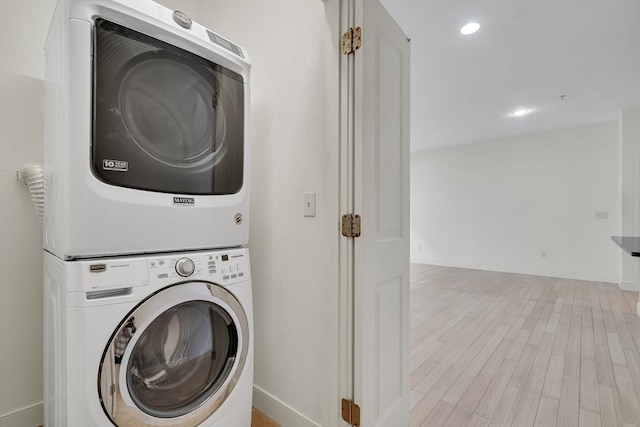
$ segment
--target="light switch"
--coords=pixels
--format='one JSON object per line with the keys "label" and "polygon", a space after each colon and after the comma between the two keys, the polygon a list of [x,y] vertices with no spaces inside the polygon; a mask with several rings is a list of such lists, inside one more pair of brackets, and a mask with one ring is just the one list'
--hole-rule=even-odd
{"label": "light switch", "polygon": [[303,194],[304,206],[304,217],[316,217],[316,192],[306,192]]}

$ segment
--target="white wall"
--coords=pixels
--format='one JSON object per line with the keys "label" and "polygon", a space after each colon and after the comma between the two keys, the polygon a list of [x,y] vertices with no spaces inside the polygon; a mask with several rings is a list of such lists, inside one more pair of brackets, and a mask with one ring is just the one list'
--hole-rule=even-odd
{"label": "white wall", "polygon": [[[640,138],[638,138],[636,150],[635,155],[635,171],[636,193],[636,204],[635,208],[636,216],[636,231],[635,236],[640,238]],[[640,258],[636,258],[636,277],[638,281],[637,285],[640,289]],[[637,313],[640,318],[640,294],[639,296],[639,300],[637,304]],[[640,117],[638,119],[640,122]]]}
{"label": "white wall", "polygon": [[[246,48],[252,60],[251,142],[252,146],[251,249],[256,331],[255,362],[256,406],[285,425],[331,425],[327,414],[336,413],[335,380],[337,329],[338,107],[337,2],[264,0],[202,2],[197,0],[160,0],[165,6],[184,11],[197,21]],[[42,423],[42,235],[25,186],[15,180],[15,171],[27,161],[42,161],[44,44],[55,0],[0,0],[0,149],[0,198],[0,344],[0,426],[5,427],[31,427]],[[303,218],[303,191],[317,192],[317,217]]]}
{"label": "white wall", "polygon": [[[621,189],[621,223],[620,234],[628,236],[640,236],[640,107],[623,110],[620,119],[620,141]],[[640,291],[640,258],[628,256],[624,253],[621,258],[620,271],[620,287],[623,289]],[[640,316],[640,295],[636,313]]]}
{"label": "white wall", "polygon": [[[609,238],[618,232],[620,223],[618,123],[612,122],[450,148],[413,153],[411,161],[411,257],[413,262],[598,281],[617,282],[621,252]],[[595,212],[608,212],[608,219],[595,219]]]}
{"label": "white wall", "polygon": [[0,4],[0,99],[0,397],[0,426],[34,427],[41,422],[42,377],[42,230],[35,215],[27,188],[16,180],[16,170],[29,161],[43,161],[43,111],[44,43],[55,4],[53,0],[28,1],[2,0]]}
{"label": "white wall", "polygon": [[[250,250],[252,258],[256,336],[255,405],[284,425],[331,424],[323,420],[323,410],[332,404],[337,411],[337,400],[328,401],[337,350],[334,345],[337,335],[335,310],[337,301],[338,183],[338,84],[337,1],[232,0],[202,3],[201,15],[197,20],[247,49],[252,62],[252,108],[251,112],[252,178]],[[303,191],[317,191],[318,215],[314,218],[303,218]],[[288,419],[278,401],[300,416]]]}
{"label": "white wall", "polygon": [[[632,236],[638,236],[638,224],[640,220],[637,208],[637,196],[640,185],[638,181],[637,158],[640,142],[640,107],[622,110],[619,123],[620,163],[621,207],[621,219],[619,235]],[[638,260],[623,253],[620,265],[620,279],[619,284],[621,289],[636,291],[640,290],[638,279]]]}

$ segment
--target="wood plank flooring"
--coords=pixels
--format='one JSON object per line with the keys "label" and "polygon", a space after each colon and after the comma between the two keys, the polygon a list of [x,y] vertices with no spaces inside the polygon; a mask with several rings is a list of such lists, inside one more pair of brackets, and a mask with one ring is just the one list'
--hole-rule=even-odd
{"label": "wood plank flooring", "polygon": [[411,268],[411,426],[435,427],[440,426],[477,426],[640,427],[640,319],[635,312],[639,293],[620,291],[617,285],[582,281],[413,264]]}
{"label": "wood plank flooring", "polygon": [[253,407],[252,412],[251,427],[279,427],[279,425],[259,411]]}

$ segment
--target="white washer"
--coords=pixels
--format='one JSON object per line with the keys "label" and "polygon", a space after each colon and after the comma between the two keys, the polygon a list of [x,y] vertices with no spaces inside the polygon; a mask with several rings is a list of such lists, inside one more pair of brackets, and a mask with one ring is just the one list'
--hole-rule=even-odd
{"label": "white washer", "polygon": [[246,244],[248,240],[249,78],[250,63],[243,49],[195,22],[185,15],[147,0],[58,0],[45,48],[45,249],[62,259],[76,259],[99,256],[232,247]]}
{"label": "white washer", "polygon": [[248,248],[218,251],[170,253],[150,257],[138,256],[105,258],[77,261],[63,261],[45,251],[45,372],[44,421],[46,427],[159,426],[183,426],[250,427],[253,373],[253,327],[252,298]]}

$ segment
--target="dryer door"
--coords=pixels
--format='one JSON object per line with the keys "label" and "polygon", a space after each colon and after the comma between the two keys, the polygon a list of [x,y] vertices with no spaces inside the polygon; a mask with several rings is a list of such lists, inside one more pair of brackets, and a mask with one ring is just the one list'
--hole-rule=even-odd
{"label": "dryer door", "polygon": [[103,408],[112,421],[119,426],[175,425],[195,426],[212,415],[230,394],[243,371],[248,349],[248,325],[246,316],[239,302],[224,288],[204,282],[191,282],[170,287],[156,294],[137,307],[121,324],[114,334],[104,353],[100,368],[100,396]]}
{"label": "dryer door", "polygon": [[205,58],[157,39],[103,19],[96,19],[94,35],[94,120],[92,154],[94,176],[107,183],[118,186],[152,191],[185,194],[221,195],[238,193],[243,185],[244,126],[244,82],[242,76]]}

